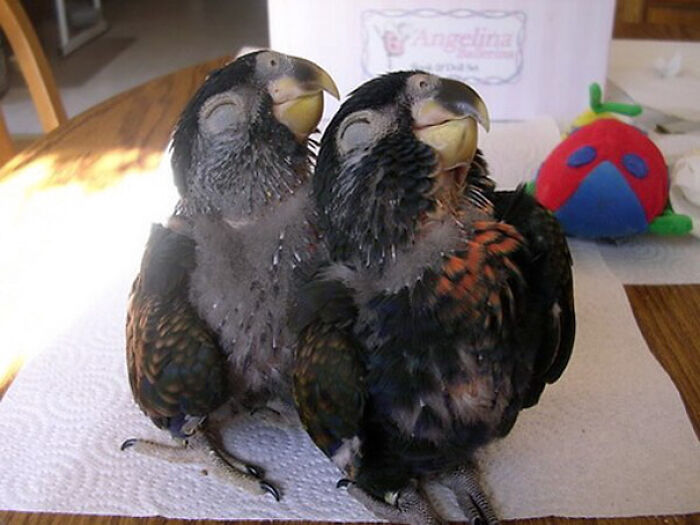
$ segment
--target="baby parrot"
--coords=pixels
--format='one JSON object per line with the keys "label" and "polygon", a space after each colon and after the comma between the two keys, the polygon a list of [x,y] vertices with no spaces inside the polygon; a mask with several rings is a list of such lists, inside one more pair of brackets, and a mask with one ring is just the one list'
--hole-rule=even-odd
{"label": "baby parrot", "polygon": [[313,181],[316,226],[321,233],[329,255],[303,267],[288,320],[298,335],[294,369],[294,394],[302,422],[316,445],[344,471],[347,478],[338,482],[380,517],[397,522],[428,524],[442,521],[424,489],[426,482],[441,483],[453,491],[466,518],[473,523],[498,521],[478,481],[473,459],[474,450],[509,433],[521,409],[535,405],[545,385],[559,379],[571,355],[575,330],[571,260],[565,238],[555,218],[522,190],[497,193],[477,144],[478,124],[489,130],[487,107],[476,92],[463,83],[418,71],[390,73],[363,84],[344,102],[323,135]]}
{"label": "baby parrot", "polygon": [[[223,447],[219,426],[243,410],[255,410],[278,398],[291,404],[291,369],[293,349],[284,318],[292,270],[307,256],[315,241],[307,219],[310,207],[309,184],[313,157],[308,136],[315,130],[323,110],[323,90],[338,98],[337,86],[323,69],[309,61],[268,50],[246,55],[211,73],[184,109],[172,136],[172,168],[180,199],[167,225],[154,225],[129,299],[126,329],[126,351],[130,385],[136,402],[155,424],[185,444],[181,451],[206,452],[217,469],[237,485],[256,493],[268,492],[279,500],[280,490],[265,479],[263,470],[236,457]],[[121,447],[181,461],[177,448],[140,439],[128,439]]]}

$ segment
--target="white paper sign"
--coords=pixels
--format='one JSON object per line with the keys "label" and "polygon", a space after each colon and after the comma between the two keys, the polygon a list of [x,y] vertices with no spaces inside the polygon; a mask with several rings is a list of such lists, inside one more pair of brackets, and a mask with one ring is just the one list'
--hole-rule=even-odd
{"label": "white paper sign", "polygon": [[441,11],[434,9],[412,10],[368,10],[362,12],[363,47],[362,58],[363,71],[368,78],[390,70],[419,69],[443,76],[448,76],[470,83],[495,84],[516,83],[522,71],[527,17],[525,11],[479,11],[464,9]]}
{"label": "white paper sign", "polygon": [[[389,71],[419,69],[467,82],[485,98],[492,120],[525,119],[548,113],[561,122],[569,122],[588,107],[588,87],[591,82],[605,83],[615,4],[613,0],[432,0],[293,0],[267,0],[271,47],[279,51],[308,58],[328,70],[344,95],[371,78]],[[326,121],[336,109],[338,104],[330,103],[324,117]]]}

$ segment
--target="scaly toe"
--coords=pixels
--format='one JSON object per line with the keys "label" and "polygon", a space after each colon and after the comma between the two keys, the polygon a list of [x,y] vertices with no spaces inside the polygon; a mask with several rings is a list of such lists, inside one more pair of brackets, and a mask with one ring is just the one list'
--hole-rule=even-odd
{"label": "scaly toe", "polygon": [[122,451],[124,451],[129,448],[135,445],[138,440],[135,438],[131,438],[127,439],[121,444],[120,449]]}
{"label": "scaly toe", "polygon": [[345,488],[352,484],[353,482],[349,479],[345,478],[341,478],[336,484],[336,488],[341,489],[341,488]]}
{"label": "scaly toe", "polygon": [[396,505],[391,505],[379,500],[365,492],[352,482],[348,487],[348,493],[363,504],[369,510],[379,517],[389,521],[414,525],[439,525],[443,523],[441,519],[431,507],[425,498],[413,487],[407,487],[401,490],[396,500]]}
{"label": "scaly toe", "polygon": [[251,464],[247,464],[246,467],[247,472],[253,476],[257,478],[264,478],[265,474],[265,472],[263,468],[256,465]]}
{"label": "scaly toe", "polygon": [[281,499],[281,494],[279,490],[274,485],[262,479],[259,483],[262,490],[270,494],[279,502]]}
{"label": "scaly toe", "polygon": [[477,471],[473,466],[464,465],[447,474],[442,476],[438,481],[443,485],[449,488],[455,495],[460,507],[471,525],[496,525],[500,523],[496,515],[491,506],[487,496],[480,485]]}

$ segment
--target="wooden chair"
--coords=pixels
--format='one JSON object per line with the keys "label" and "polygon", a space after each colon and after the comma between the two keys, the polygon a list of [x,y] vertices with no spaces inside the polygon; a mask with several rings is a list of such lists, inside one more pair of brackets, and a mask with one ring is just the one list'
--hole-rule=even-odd
{"label": "wooden chair", "polygon": [[[52,72],[34,29],[19,0],[0,0],[0,26],[4,32],[13,50],[32,97],[44,132],[48,132],[67,121],[67,116],[60,97]],[[0,111],[0,165],[4,164],[16,153],[15,147],[7,128],[4,117]]]}

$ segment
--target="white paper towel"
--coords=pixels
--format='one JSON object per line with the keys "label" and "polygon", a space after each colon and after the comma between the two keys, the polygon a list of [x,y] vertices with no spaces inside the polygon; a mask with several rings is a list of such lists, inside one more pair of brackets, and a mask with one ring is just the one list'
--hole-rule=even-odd
{"label": "white paper towel", "polygon": [[592,245],[581,241],[570,241],[574,258],[577,331],[575,349],[570,363],[561,380],[547,388],[537,406],[523,413],[511,436],[490,448],[486,453],[487,476],[505,515],[623,516],[630,515],[653,515],[700,510],[700,447],[675,388],[651,354],[637,326],[623,289],[604,265]]}
{"label": "white paper towel", "polygon": [[668,237],[646,234],[623,239],[616,243],[599,241],[597,245],[606,263],[619,280],[626,284],[681,284],[700,283],[700,239],[691,235],[679,237]]}
{"label": "white paper towel", "polygon": [[[254,497],[201,472],[207,465],[171,464],[118,449],[124,438],[135,436],[167,440],[166,434],[154,428],[132,403],[126,376],[123,335],[125,303],[131,275],[111,275],[104,290],[95,294],[87,310],[22,371],[0,405],[1,434],[0,509],[197,518],[227,518],[349,520],[370,520],[372,516],[334,485],[340,475],[300,430],[261,426],[248,422],[226,433],[226,441],[238,454],[266,467],[269,477],[283,486],[284,500],[278,504],[269,497]],[[579,329],[573,358],[561,381],[548,389],[537,407],[522,414],[511,435],[482,454],[486,479],[503,518],[551,515],[576,516],[616,516],[700,511],[700,449],[675,388],[647,349],[637,329],[621,287],[609,273],[592,246],[575,243],[576,293]]]}
{"label": "white paper towel", "polygon": [[[341,475],[300,430],[266,427],[249,421],[226,432],[226,441],[236,453],[266,467],[270,478],[283,486],[285,499],[278,504],[269,497],[253,497],[201,472],[207,465],[171,464],[118,450],[123,439],[134,436],[167,440],[133,404],[127,383],[124,350],[124,321],[126,297],[140,257],[149,219],[160,217],[173,200],[167,172],[128,177],[121,185],[89,197],[70,187],[50,191],[3,218],[3,285],[12,292],[0,297],[0,328],[4,345],[17,345],[31,357],[0,404],[0,509],[200,518],[371,520],[372,516],[333,484]],[[482,454],[486,477],[503,518],[550,515],[601,516],[674,513],[700,510],[700,451],[677,392],[642,340],[620,285],[605,267],[594,243],[574,242],[576,290],[579,330],[574,357],[562,380],[547,390],[538,406],[523,413],[511,435]],[[518,132],[503,128],[504,137],[485,148],[497,175],[521,173],[524,165],[537,164],[548,149],[537,150],[539,136],[522,123]],[[504,185],[514,185],[518,180],[502,179]],[[1,187],[0,204],[9,194]]]}

